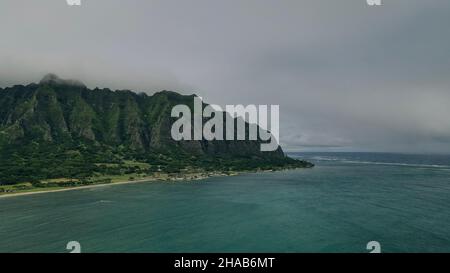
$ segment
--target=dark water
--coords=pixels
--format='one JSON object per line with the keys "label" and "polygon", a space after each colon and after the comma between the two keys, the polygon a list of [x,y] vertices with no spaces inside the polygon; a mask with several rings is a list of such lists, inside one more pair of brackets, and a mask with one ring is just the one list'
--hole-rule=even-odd
{"label": "dark water", "polygon": [[366,243],[373,240],[379,241],[383,252],[450,252],[450,156],[425,156],[378,154],[323,153],[317,154],[309,153],[300,155],[318,164],[314,169],[268,173],[248,174],[236,177],[216,178],[194,182],[162,183],[141,183],[0,199],[0,252],[66,252],[66,244],[70,241],[79,241],[83,252],[367,252]]}

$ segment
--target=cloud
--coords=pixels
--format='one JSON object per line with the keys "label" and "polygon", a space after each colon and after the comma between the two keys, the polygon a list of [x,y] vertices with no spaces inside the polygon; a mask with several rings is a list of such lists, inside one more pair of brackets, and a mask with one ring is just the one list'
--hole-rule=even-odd
{"label": "cloud", "polygon": [[68,7],[64,1],[54,0],[31,1],[19,0],[5,0],[0,3],[0,86],[37,81],[46,73],[53,72],[64,78],[77,78],[91,87],[125,88],[151,93],[164,89],[179,91],[186,94],[196,93],[208,102],[218,104],[279,104],[281,113],[281,142],[286,150],[331,150],[338,149],[372,151],[429,152],[450,152],[450,106],[449,76],[450,68],[450,37],[446,28],[450,23],[450,2],[437,0],[426,1],[412,0],[384,0],[383,7],[368,7],[363,0],[330,1],[326,0],[257,0],[235,1],[204,0],[178,1],[173,0],[131,1],[108,0],[84,1],[81,7]]}

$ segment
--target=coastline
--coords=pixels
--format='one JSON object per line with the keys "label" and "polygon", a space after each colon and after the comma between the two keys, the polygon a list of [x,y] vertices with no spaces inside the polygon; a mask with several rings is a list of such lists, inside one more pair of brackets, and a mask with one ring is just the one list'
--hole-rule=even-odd
{"label": "coastline", "polygon": [[243,171],[228,173],[217,172],[205,173],[187,173],[179,177],[168,177],[162,178],[161,176],[155,177],[156,176],[151,176],[136,180],[128,180],[118,181],[107,183],[102,183],[89,185],[68,187],[62,187],[50,189],[42,188],[42,191],[39,187],[34,189],[20,192],[16,192],[6,193],[0,194],[0,199],[40,194],[69,191],[102,187],[109,186],[129,184],[149,182],[182,182],[203,180],[208,178],[219,177],[228,177],[235,176],[248,173],[255,173],[274,172],[295,169],[304,169],[304,167],[299,167],[295,168],[287,168],[267,170],[255,170]]}
{"label": "coastline", "polygon": [[108,183],[91,185],[62,188],[52,189],[47,189],[32,191],[9,193],[8,193],[0,195],[0,199],[4,198],[31,195],[48,193],[59,192],[77,190],[93,188],[102,187],[112,185],[119,185],[136,183],[147,182],[153,182],[158,180],[143,179],[143,180],[128,181],[124,181]]}
{"label": "coastline", "polygon": [[109,183],[102,183],[90,185],[69,187],[65,187],[50,189],[46,189],[44,188],[41,190],[37,188],[33,190],[20,192],[16,192],[0,194],[0,199],[6,198],[23,196],[39,194],[59,192],[86,189],[117,185],[132,184],[136,183],[151,182],[178,182],[195,181],[202,180],[213,177],[230,176],[236,176],[245,172],[236,172],[231,174],[216,173],[198,174],[187,174],[183,177],[171,178],[167,178],[165,179],[152,176],[137,180],[118,181]]}

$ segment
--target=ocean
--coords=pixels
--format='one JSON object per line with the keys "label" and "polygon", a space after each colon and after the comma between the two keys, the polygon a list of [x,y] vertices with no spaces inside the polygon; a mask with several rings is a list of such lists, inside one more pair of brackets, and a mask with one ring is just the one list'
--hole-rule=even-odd
{"label": "ocean", "polygon": [[438,155],[414,155],[367,153],[291,153],[290,156],[306,159],[316,164],[315,168],[263,173],[250,173],[232,177],[217,177],[199,181],[181,182],[147,182],[24,196],[0,198],[0,252],[69,252],[65,247],[70,240],[80,242],[82,252],[286,252],[369,252],[366,248],[368,241],[378,241],[382,252],[450,252],[450,156]]}

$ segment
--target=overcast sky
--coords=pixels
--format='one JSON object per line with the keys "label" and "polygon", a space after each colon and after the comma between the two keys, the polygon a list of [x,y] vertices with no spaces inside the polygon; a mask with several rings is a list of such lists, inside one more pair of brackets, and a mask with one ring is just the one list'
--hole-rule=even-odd
{"label": "overcast sky", "polygon": [[424,153],[442,152],[450,153],[450,0],[383,0],[383,7],[368,7],[365,0],[93,0],[82,0],[82,7],[69,7],[64,0],[0,0],[0,87],[36,82],[46,73],[53,72],[64,78],[77,78],[90,87],[109,87],[113,89],[129,89],[151,93],[165,89],[187,94],[195,93],[202,96],[206,102],[217,104],[279,104],[281,119],[281,145],[288,151],[385,151]]}

